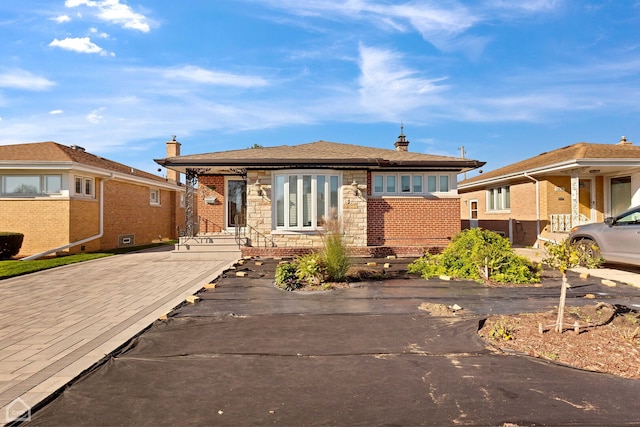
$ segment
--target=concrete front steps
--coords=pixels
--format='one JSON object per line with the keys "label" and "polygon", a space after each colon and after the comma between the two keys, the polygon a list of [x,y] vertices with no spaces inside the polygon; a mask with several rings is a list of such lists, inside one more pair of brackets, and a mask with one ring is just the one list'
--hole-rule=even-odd
{"label": "concrete front steps", "polygon": [[238,258],[242,255],[234,234],[219,233],[221,234],[214,234],[200,235],[192,237],[180,237],[179,242],[171,253],[171,259],[198,260],[214,260],[219,259],[224,256],[226,258]]}
{"label": "concrete front steps", "polygon": [[559,243],[565,240],[569,235],[569,233],[559,232],[543,232],[538,238],[536,243],[538,248],[543,248],[545,242],[550,241],[554,242]]}

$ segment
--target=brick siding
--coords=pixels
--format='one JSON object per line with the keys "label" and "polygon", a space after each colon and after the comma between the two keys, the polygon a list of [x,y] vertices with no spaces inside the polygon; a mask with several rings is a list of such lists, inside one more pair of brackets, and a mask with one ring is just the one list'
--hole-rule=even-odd
{"label": "brick siding", "polygon": [[[0,222],[2,231],[12,231],[24,233],[25,237],[19,256],[26,256],[42,252],[99,234],[99,180],[95,184],[96,199],[68,198],[53,198],[6,199],[0,200]],[[160,190],[160,206],[150,206],[150,187],[119,181],[109,181],[104,183],[105,189],[104,216],[104,237],[67,249],[69,253],[87,252],[117,248],[119,243],[118,236],[128,234],[134,235],[136,245],[177,238],[176,222],[184,219],[184,209],[180,208],[179,193],[175,191]]]}
{"label": "brick siding", "polygon": [[383,198],[370,198],[367,203],[368,217],[367,233],[369,246],[446,246],[452,237],[461,230],[459,198],[444,198],[436,199],[415,197],[411,198],[393,197],[385,197]]}
{"label": "brick siding", "polygon": [[[198,177],[198,186],[197,193],[194,195],[197,214],[201,219],[199,226],[200,233],[217,233],[223,230],[225,226],[225,180],[223,175],[202,175]],[[206,204],[205,197],[216,197],[216,204]]]}
{"label": "brick siding", "polygon": [[160,205],[150,205],[150,187],[126,182],[114,181],[105,182],[104,223],[104,235],[100,240],[100,249],[108,249],[118,247],[120,235],[135,235],[135,245],[145,244],[160,240],[173,239],[177,238],[176,223],[184,218],[184,209],[179,206],[179,192],[160,189]]}
{"label": "brick siding", "polygon": [[69,243],[69,224],[68,220],[70,204],[68,199],[5,199],[0,202],[0,231],[20,232],[24,234],[24,240],[21,248],[20,255],[29,255]]}

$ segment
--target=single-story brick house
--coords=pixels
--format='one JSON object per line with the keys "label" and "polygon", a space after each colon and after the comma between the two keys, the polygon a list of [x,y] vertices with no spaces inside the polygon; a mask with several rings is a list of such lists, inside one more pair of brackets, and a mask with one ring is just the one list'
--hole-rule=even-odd
{"label": "single-story brick house", "polygon": [[190,235],[232,232],[240,233],[243,255],[287,255],[305,252],[321,246],[324,219],[332,213],[341,221],[346,242],[355,255],[388,254],[422,254],[424,250],[446,246],[453,235],[460,231],[460,211],[456,183],[458,174],[484,165],[476,160],[409,152],[406,137],[401,133],[393,150],[323,141],[290,146],[263,147],[181,156],[169,146],[167,158],[155,160],[159,165],[187,175],[187,209],[194,223]]}
{"label": "single-story brick house", "polygon": [[88,153],[80,146],[66,146],[51,141],[0,146],[0,231],[20,232],[25,235],[19,257],[51,251],[73,253],[103,250],[177,238],[177,227],[184,219],[185,186],[178,183],[178,174],[170,171],[167,179]]}
{"label": "single-story brick house", "polygon": [[538,238],[556,240],[564,238],[573,225],[602,221],[606,217],[620,213],[632,206],[640,205],[640,146],[635,146],[624,137],[616,144],[598,144],[581,142],[545,153],[477,176],[463,181],[458,184],[461,201],[462,228],[477,227],[497,231],[510,238],[515,245],[529,246],[539,244]]}

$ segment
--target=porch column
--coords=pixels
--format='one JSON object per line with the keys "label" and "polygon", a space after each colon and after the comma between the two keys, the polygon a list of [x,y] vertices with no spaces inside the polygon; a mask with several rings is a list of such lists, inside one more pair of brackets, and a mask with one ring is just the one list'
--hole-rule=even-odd
{"label": "porch column", "polygon": [[571,196],[571,227],[579,223],[579,180],[578,171],[572,171],[571,176],[571,190],[570,188]]}
{"label": "porch column", "polygon": [[186,169],[186,184],[185,217],[185,226],[184,237],[194,237],[196,233],[196,228],[194,214],[195,210],[194,206],[195,200],[196,187],[198,180],[198,174],[196,170],[192,169]]}

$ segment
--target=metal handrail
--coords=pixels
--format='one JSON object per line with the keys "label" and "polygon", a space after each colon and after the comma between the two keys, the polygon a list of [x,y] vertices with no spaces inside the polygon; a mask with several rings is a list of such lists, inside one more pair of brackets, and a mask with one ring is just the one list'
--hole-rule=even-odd
{"label": "metal handrail", "polygon": [[240,214],[237,214],[234,219],[235,224],[235,237],[238,247],[245,246],[252,246],[261,247],[260,242],[261,238],[265,249],[269,243],[271,247],[276,247],[275,241],[270,237],[259,231],[246,223],[243,227],[239,225]]}

